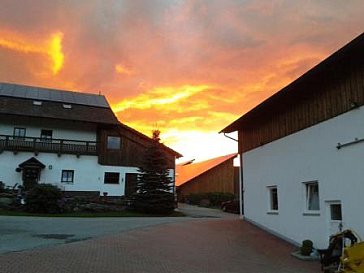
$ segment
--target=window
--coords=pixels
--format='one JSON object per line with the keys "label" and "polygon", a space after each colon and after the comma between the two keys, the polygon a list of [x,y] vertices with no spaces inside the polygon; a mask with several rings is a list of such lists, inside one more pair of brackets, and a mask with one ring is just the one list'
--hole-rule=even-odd
{"label": "window", "polygon": [[13,133],[14,138],[24,138],[26,134],[26,128],[21,128],[15,127]]}
{"label": "window", "polygon": [[120,149],[120,141],[121,143],[120,137],[116,136],[107,136],[107,149]]}
{"label": "window", "polygon": [[269,197],[269,210],[274,212],[277,211],[278,211],[278,195],[277,186],[270,186],[268,187]]}
{"label": "window", "polygon": [[119,178],[120,174],[116,172],[105,172],[104,179],[104,184],[119,184]]}
{"label": "window", "polygon": [[331,220],[336,221],[341,221],[342,219],[342,213],[341,204],[331,204],[330,206],[330,210]]}
{"label": "window", "polygon": [[74,170],[62,170],[61,182],[64,183],[73,183],[74,181]]}
{"label": "window", "polygon": [[52,135],[53,131],[52,130],[48,130],[42,129],[41,131],[41,135],[40,137],[42,141],[51,141],[52,139]]}
{"label": "window", "polygon": [[63,108],[66,109],[72,109],[72,105],[68,104],[63,104]]}
{"label": "window", "polygon": [[305,187],[305,193],[306,205],[305,209],[308,211],[318,211],[320,210],[319,199],[319,191],[318,182],[311,182],[307,183],[304,183]]}

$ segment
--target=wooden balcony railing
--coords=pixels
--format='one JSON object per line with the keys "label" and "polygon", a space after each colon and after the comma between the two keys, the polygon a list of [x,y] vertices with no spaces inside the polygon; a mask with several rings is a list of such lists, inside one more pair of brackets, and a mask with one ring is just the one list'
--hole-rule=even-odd
{"label": "wooden balcony railing", "polygon": [[0,135],[0,151],[6,150],[11,151],[16,151],[41,152],[56,153],[60,155],[63,154],[90,155],[97,155],[98,146],[98,142],[88,141],[84,141],[65,139],[51,139],[31,137],[19,137],[8,135]]}

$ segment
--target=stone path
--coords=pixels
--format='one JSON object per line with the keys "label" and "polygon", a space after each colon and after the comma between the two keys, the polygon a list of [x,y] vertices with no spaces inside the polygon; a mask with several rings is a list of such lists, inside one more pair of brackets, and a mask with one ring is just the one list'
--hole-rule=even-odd
{"label": "stone path", "polygon": [[[135,229],[112,235],[103,236],[89,240],[19,252],[8,253],[0,255],[0,273],[40,273],[67,272],[108,273],[179,272],[197,273],[212,272],[243,272],[276,273],[295,272],[300,273],[319,272],[319,264],[315,262],[302,262],[290,256],[292,246],[244,221],[238,220],[237,216],[224,214],[219,218],[206,217],[202,218],[186,218],[190,220]],[[196,213],[201,216],[200,211]]]}

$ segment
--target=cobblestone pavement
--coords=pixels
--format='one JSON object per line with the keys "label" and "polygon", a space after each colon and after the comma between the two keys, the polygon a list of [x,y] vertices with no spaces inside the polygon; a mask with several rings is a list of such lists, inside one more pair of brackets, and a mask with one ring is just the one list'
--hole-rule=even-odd
{"label": "cobblestone pavement", "polygon": [[143,228],[89,240],[45,248],[9,253],[0,255],[0,273],[7,273],[67,273],[121,273],[166,272],[170,273],[179,272],[197,273],[212,272],[283,273],[294,272],[299,273],[320,272],[318,262],[303,262],[291,257],[292,246],[244,221],[228,218],[208,218]]}

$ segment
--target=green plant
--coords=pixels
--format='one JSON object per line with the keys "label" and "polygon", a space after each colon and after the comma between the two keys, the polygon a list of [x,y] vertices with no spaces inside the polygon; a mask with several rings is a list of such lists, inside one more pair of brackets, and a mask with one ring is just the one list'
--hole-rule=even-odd
{"label": "green plant", "polygon": [[207,194],[205,193],[192,193],[186,196],[186,200],[188,200],[188,204],[189,203],[193,205],[199,205],[201,201],[202,200],[207,198]]}
{"label": "green plant", "polygon": [[26,195],[26,210],[30,212],[43,213],[57,213],[61,212],[62,208],[62,203],[61,205],[63,195],[61,191],[56,186],[49,184],[38,184],[28,191]]}
{"label": "green plant", "polygon": [[161,133],[157,130],[153,132],[153,137],[150,145],[146,150],[143,159],[142,165],[139,169],[139,174],[137,180],[137,191],[132,198],[132,203],[131,208],[138,212],[156,214],[167,214],[172,213],[175,207],[174,200],[174,195],[171,191],[171,180],[169,176],[169,171],[167,158],[165,152],[161,147],[159,135]]}
{"label": "green plant", "polygon": [[313,249],[313,242],[310,240],[303,240],[302,243],[302,247],[301,245],[300,251],[301,255],[305,256],[309,256],[311,253]]}
{"label": "green plant", "polygon": [[186,201],[187,199],[190,204],[196,205],[200,205],[202,200],[209,200],[210,206],[215,207],[219,207],[223,201],[224,202],[234,200],[234,195],[230,193],[218,192],[209,192],[207,193],[192,193],[186,196]]}
{"label": "green plant", "polygon": [[5,185],[1,180],[0,182],[0,193],[6,192],[5,191]]}
{"label": "green plant", "polygon": [[207,198],[208,198],[212,206],[221,206],[221,203],[224,202],[232,200],[234,200],[234,194],[221,192],[212,192],[207,194]]}

